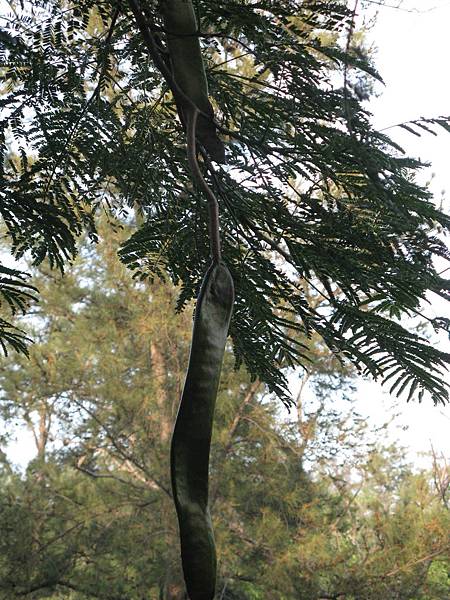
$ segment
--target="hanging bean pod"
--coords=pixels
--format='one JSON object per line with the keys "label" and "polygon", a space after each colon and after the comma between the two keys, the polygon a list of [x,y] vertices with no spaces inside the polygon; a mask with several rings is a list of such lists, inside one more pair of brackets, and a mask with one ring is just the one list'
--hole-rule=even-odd
{"label": "hanging bean pod", "polygon": [[182,565],[187,589],[190,600],[212,600],[214,596],[216,576],[216,553],[212,526],[208,506],[208,479],[209,457],[214,410],[224,352],[234,299],[233,281],[226,265],[220,262],[211,265],[204,278],[197,302],[188,370],[171,443],[171,473],[173,494],[178,517],[180,532]]}

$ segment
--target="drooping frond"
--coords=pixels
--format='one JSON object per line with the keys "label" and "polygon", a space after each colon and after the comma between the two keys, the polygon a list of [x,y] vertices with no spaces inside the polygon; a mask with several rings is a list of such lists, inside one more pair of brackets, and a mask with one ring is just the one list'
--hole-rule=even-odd
{"label": "drooping frond", "polygon": [[28,353],[27,346],[31,341],[27,335],[19,328],[6,320],[2,317],[8,312],[13,315],[20,314],[25,314],[31,302],[36,300],[36,294],[38,291],[35,287],[27,282],[28,274],[21,271],[0,265],[0,308],[2,316],[0,318],[0,345],[5,356],[8,352],[8,345],[18,352]]}

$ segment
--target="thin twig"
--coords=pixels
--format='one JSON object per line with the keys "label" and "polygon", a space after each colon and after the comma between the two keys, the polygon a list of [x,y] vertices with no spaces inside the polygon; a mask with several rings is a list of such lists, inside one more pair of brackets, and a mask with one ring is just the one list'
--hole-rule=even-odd
{"label": "thin twig", "polygon": [[347,126],[350,134],[353,134],[353,131],[351,123],[351,117],[348,104],[348,57],[350,49],[350,46],[355,26],[356,11],[358,6],[359,0],[355,0],[355,2],[351,18],[347,39],[345,55],[344,74],[344,105],[346,116]]}
{"label": "thin twig", "polygon": [[211,255],[214,263],[218,264],[221,259],[221,246],[220,237],[219,214],[218,203],[216,197],[204,178],[198,164],[197,156],[196,129],[197,119],[199,112],[195,107],[193,114],[188,116],[187,129],[187,152],[188,160],[193,177],[207,197],[208,201],[209,229]]}

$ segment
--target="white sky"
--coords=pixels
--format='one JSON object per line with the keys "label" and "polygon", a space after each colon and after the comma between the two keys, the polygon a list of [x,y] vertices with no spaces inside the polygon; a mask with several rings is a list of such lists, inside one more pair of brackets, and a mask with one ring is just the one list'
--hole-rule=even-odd
{"label": "white sky", "polygon": [[[450,43],[449,27],[450,21],[450,0],[405,0],[401,5],[402,10],[380,6],[375,27],[369,34],[377,48],[376,65],[386,84],[381,96],[371,101],[370,108],[374,116],[374,124],[379,129],[414,118],[450,115],[450,79],[449,75]],[[402,414],[398,422],[409,429],[391,429],[390,435],[410,448],[410,456],[416,464],[424,463],[416,454],[429,450],[431,440],[435,449],[450,457],[450,407],[434,407],[430,402],[406,404],[404,400],[397,401],[381,391],[381,386],[372,382],[362,382],[359,388],[361,399],[361,411],[380,421],[391,413],[389,408],[395,401]],[[431,181],[430,187],[436,198],[440,199],[444,190],[444,204],[448,212],[450,205],[450,134],[443,130],[435,137],[426,133],[420,138],[396,127],[388,132],[409,154],[431,163],[431,167],[424,173],[423,182]],[[430,297],[434,304],[431,308],[450,318],[449,306]],[[442,335],[438,343],[440,348],[450,352],[450,342]],[[385,0],[393,5],[397,5],[399,0]]]}
{"label": "white sky", "polygon": [[[371,101],[370,108],[374,115],[374,124],[379,129],[413,118],[450,115],[450,79],[449,75],[450,43],[449,27],[450,21],[450,0],[404,0],[401,6],[402,10],[380,6],[376,24],[369,34],[377,47],[376,65],[386,84],[381,96]],[[435,448],[450,458],[450,407],[434,407],[430,402],[406,404],[404,398],[397,401],[396,409],[403,413],[397,422],[400,428],[391,427],[387,434],[391,439],[409,447],[409,457],[417,464],[424,464],[417,453],[429,451],[431,440]],[[436,137],[426,134],[418,138],[396,127],[389,132],[392,138],[403,146],[409,154],[432,163],[432,167],[424,175],[423,182],[431,180],[431,189],[437,198],[441,197],[442,190],[446,191],[446,206],[448,211],[450,203],[450,134],[443,131]],[[389,419],[394,399],[385,394],[377,383],[361,381],[358,392],[359,411],[375,422],[380,423]],[[21,434],[19,443],[11,445],[9,454],[17,462],[24,464],[33,456],[34,450],[32,444],[26,441],[27,436]],[[443,336],[438,344],[450,352],[450,343]],[[446,306],[436,305],[436,310],[445,310]],[[399,0],[385,0],[395,6]]]}

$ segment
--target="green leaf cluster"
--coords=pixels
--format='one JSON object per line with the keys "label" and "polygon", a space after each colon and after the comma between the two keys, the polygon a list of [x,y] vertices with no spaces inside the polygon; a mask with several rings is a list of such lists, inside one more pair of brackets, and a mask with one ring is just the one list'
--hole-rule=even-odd
{"label": "green leaf cluster", "polygon": [[31,341],[21,329],[3,317],[8,313],[15,315],[19,313],[25,314],[31,301],[36,300],[35,294],[38,290],[27,281],[29,275],[25,272],[9,268],[0,264],[0,345],[5,355],[7,355],[7,345],[11,346],[16,351],[28,354],[28,345]]}

